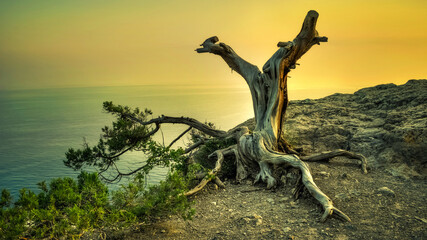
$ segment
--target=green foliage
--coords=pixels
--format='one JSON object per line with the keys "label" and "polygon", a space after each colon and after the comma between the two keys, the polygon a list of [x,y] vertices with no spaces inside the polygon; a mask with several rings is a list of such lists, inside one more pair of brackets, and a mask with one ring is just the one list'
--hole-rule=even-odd
{"label": "green foliage", "polygon": [[0,201],[0,209],[4,208],[5,207],[9,207],[11,204],[13,200],[13,199],[10,193],[7,189],[3,189],[1,194]]}
{"label": "green foliage", "polygon": [[3,239],[17,239],[17,237],[22,235],[22,233],[24,233],[27,228],[25,225],[29,216],[28,212],[22,209],[18,208],[7,208],[5,209],[0,209],[0,238]]}
{"label": "green foliage", "polygon": [[106,126],[101,129],[103,133],[97,145],[93,147],[91,147],[85,142],[82,149],[77,149],[70,148],[66,154],[67,160],[63,162],[67,166],[76,170],[79,170],[86,166],[93,166],[103,168],[110,166],[114,162],[118,161],[120,156],[125,152],[130,151],[140,151],[149,152],[151,151],[150,147],[154,144],[151,138],[149,127],[139,124],[139,122],[144,122],[148,116],[152,114],[151,110],[140,111],[138,108],[132,109],[126,106],[115,105],[111,102],[104,102],[103,107],[105,111],[117,117],[116,120],[112,123],[112,127]]}
{"label": "green foliage", "polygon": [[163,217],[168,215],[179,214],[185,219],[190,219],[194,214],[195,210],[191,208],[190,202],[188,202],[187,198],[184,194],[188,189],[188,179],[183,176],[178,172],[173,172],[167,176],[166,181],[161,181],[158,185],[150,186],[148,190],[144,193],[138,201],[139,203],[134,209],[135,214],[141,219],[160,217]]}
{"label": "green foliage", "polygon": [[108,188],[102,183],[97,175],[92,173],[82,172],[78,177],[78,190],[82,199],[80,203],[84,206],[82,207],[89,206],[99,208],[105,206],[108,201]]}
{"label": "green foliage", "polygon": [[[19,199],[15,202],[13,207],[10,207],[10,203],[4,204],[0,212],[0,236],[6,239],[15,239],[19,237],[52,238],[58,238],[62,236],[76,236],[83,232],[91,229],[114,224],[118,222],[129,222],[135,218],[132,213],[123,213],[123,211],[114,208],[108,201],[108,192],[107,188],[99,179],[97,173],[90,173],[82,172],[78,177],[78,181],[67,177],[54,179],[50,182],[48,187],[44,181],[38,184],[41,191],[38,195],[29,190],[25,189],[20,190]],[[3,203],[10,199],[10,194],[7,190],[3,190],[1,198]]]}
{"label": "green foliage", "polygon": [[78,190],[78,186],[74,179],[66,177],[62,178],[53,179],[50,183],[48,189],[43,182],[38,185],[42,191],[39,195],[39,200],[42,208],[46,208],[52,205],[58,209],[62,209],[73,206],[81,203],[82,197]]}
{"label": "green foliage", "polygon": [[19,198],[17,202],[15,202],[15,206],[18,208],[28,211],[29,211],[38,207],[39,205],[38,199],[36,194],[30,190],[24,188],[20,190],[19,195],[20,193]]}
{"label": "green foliage", "polygon": [[126,185],[121,185],[121,189],[112,192],[112,197],[111,199],[114,206],[119,209],[131,209],[137,205],[137,201],[144,193],[145,189],[144,178],[144,174],[140,173],[137,173],[133,180]]}

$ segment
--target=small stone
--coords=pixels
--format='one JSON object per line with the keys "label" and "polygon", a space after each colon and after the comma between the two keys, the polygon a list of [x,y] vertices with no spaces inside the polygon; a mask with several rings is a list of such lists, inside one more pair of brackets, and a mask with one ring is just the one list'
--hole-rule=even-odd
{"label": "small stone", "polygon": [[353,225],[349,223],[345,224],[344,226],[346,229],[354,231],[358,229]]}
{"label": "small stone", "polygon": [[334,239],[339,240],[348,240],[349,239],[346,235],[342,234],[338,234]]}
{"label": "small stone", "polygon": [[228,209],[229,212],[232,212],[234,210],[232,209]]}
{"label": "small stone", "polygon": [[350,190],[350,194],[357,196],[360,196],[361,194],[359,191],[355,190]]}
{"label": "small stone", "polygon": [[167,231],[163,229],[162,228],[161,232],[164,233]]}
{"label": "small stone", "polygon": [[251,219],[247,217],[244,217],[243,220],[244,220],[246,224],[250,223]]}
{"label": "small stone", "polygon": [[347,193],[340,193],[336,195],[335,194],[335,198],[342,200],[346,200],[351,198],[350,197]]}
{"label": "small stone", "polygon": [[387,187],[382,187],[378,189],[377,188],[376,193],[381,194],[387,196],[395,197],[395,195],[394,191],[393,191]]}
{"label": "small stone", "polygon": [[307,223],[307,220],[305,219],[301,219],[297,222],[302,223]]}
{"label": "small stone", "polygon": [[420,174],[413,169],[409,167],[405,164],[402,164],[398,166],[393,166],[388,169],[386,169],[386,171],[393,175],[393,176],[407,180],[411,179],[412,178],[420,178],[421,176]]}
{"label": "small stone", "polygon": [[293,224],[297,221],[294,220],[289,219],[285,220],[286,223]]}
{"label": "small stone", "polygon": [[255,226],[258,226],[262,224],[262,219],[257,219],[255,224],[257,225]]}
{"label": "small stone", "polygon": [[317,174],[323,177],[327,177],[326,178],[330,177],[330,173],[323,171],[322,171]]}
{"label": "small stone", "polygon": [[289,227],[284,227],[283,230],[286,234],[287,233],[291,231],[291,228]]}
{"label": "small stone", "polygon": [[211,202],[211,205],[212,203],[215,207],[217,204],[216,202]]}
{"label": "small stone", "polygon": [[293,201],[291,202],[290,203],[291,208],[297,208],[297,203]]}

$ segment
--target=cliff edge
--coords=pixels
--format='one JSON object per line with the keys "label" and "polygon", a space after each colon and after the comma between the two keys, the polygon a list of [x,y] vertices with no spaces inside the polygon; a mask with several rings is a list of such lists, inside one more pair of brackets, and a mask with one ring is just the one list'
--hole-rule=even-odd
{"label": "cliff edge", "polygon": [[409,80],[405,85],[386,84],[362,89],[352,94],[335,94],[324,98],[313,100],[309,99],[290,102],[285,123],[285,134],[295,146],[302,147],[305,152],[309,153],[330,150],[339,148],[364,154],[367,158],[370,166],[374,168],[383,168],[392,175],[403,178],[425,178],[427,174],[426,164],[427,160],[427,80]]}

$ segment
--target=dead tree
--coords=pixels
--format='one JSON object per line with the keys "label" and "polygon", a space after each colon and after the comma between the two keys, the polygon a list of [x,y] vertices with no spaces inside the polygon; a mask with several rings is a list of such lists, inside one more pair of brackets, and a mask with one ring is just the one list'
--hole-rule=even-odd
{"label": "dead tree", "polygon": [[298,60],[314,45],[327,41],[327,37],[319,37],[316,27],[318,16],[317,11],[309,11],[306,16],[300,32],[293,41],[277,43],[279,48],[264,65],[261,72],[258,67],[239,57],[231,47],[223,43],[216,44],[219,38],[215,37],[208,38],[201,44],[202,48],[196,49],[197,53],[211,53],[221,56],[231,69],[240,74],[246,81],[251,93],[255,119],[255,128],[252,132],[245,126],[233,131],[238,141],[236,145],[226,149],[214,152],[218,157],[218,163],[215,169],[217,173],[224,154],[234,154],[237,161],[237,180],[243,180],[257,171],[254,182],[264,181],[269,189],[276,184],[276,179],[272,176],[271,169],[272,164],[285,164],[299,169],[302,174],[302,183],[314,198],[323,206],[324,211],[322,221],[326,220],[328,216],[335,214],[343,219],[350,221],[349,217],[336,208],[329,197],[324,194],[315,184],[307,164],[302,160],[311,161],[323,160],[342,155],[361,160],[362,172],[366,173],[366,159],[361,155],[339,150],[318,154],[311,156],[300,157],[288,147],[281,137],[288,101],[287,77],[289,72],[296,67]]}

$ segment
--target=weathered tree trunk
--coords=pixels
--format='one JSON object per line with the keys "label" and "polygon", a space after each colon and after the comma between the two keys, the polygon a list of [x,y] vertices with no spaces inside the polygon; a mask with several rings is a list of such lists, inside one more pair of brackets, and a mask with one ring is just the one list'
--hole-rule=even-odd
{"label": "weathered tree trunk", "polygon": [[[255,182],[261,180],[267,184],[267,188],[271,188],[277,183],[271,172],[271,164],[285,164],[300,169],[302,174],[302,182],[314,198],[318,200],[325,210],[322,220],[335,213],[339,217],[349,221],[349,217],[334,207],[332,201],[318,188],[314,182],[307,164],[302,161],[297,155],[286,152],[280,152],[279,145],[281,140],[282,128],[288,102],[287,85],[287,77],[290,70],[295,68],[298,59],[302,57],[312,46],[321,42],[327,42],[327,37],[319,37],[315,27],[319,14],[315,11],[309,11],[304,21],[301,31],[292,42],[278,42],[279,48],[265,64],[261,71],[255,66],[249,63],[240,57],[227,45],[223,43],[216,44],[218,37],[212,37],[206,40],[196,52],[201,53],[211,53],[221,56],[228,65],[245,79],[251,92],[256,126],[252,133],[245,127],[236,130],[235,134],[238,139],[237,150],[237,180],[243,180],[257,171]],[[343,154],[343,151],[317,155],[313,160],[329,158]],[[366,161],[362,155],[345,155],[361,159],[363,171],[366,172]],[[219,150],[218,157],[222,160],[223,156]]]}

